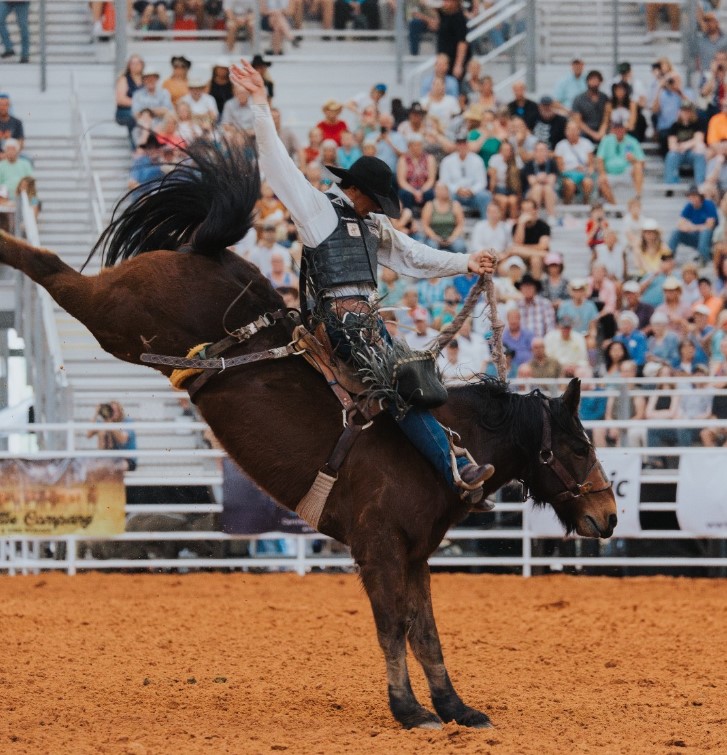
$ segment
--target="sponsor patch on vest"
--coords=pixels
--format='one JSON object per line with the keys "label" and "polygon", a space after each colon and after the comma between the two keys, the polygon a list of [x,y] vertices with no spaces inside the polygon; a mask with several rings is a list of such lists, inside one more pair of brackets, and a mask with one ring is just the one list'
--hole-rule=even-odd
{"label": "sponsor patch on vest", "polygon": [[346,224],[348,235],[352,237],[361,237],[361,229],[357,223],[348,223]]}

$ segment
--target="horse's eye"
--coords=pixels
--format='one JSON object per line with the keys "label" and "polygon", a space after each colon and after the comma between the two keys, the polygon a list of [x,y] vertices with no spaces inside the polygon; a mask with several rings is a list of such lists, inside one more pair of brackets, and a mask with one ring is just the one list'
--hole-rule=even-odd
{"label": "horse's eye", "polygon": [[579,447],[574,450],[574,455],[579,458],[586,458],[588,455],[588,448],[586,447]]}

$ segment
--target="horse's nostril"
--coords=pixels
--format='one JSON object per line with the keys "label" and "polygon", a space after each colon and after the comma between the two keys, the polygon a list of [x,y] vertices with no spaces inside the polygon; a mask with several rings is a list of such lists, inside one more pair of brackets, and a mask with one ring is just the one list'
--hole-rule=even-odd
{"label": "horse's nostril", "polygon": [[609,528],[613,530],[616,527],[618,519],[616,514],[614,513],[609,515],[608,522]]}

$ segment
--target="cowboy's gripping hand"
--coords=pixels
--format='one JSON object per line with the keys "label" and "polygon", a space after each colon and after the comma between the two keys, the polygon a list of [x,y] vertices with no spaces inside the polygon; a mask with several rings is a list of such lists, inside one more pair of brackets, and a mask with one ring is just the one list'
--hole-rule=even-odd
{"label": "cowboy's gripping hand", "polygon": [[234,64],[230,66],[230,78],[233,86],[242,88],[250,94],[254,103],[259,104],[267,103],[267,90],[262,77],[247,61],[241,59],[239,64]]}
{"label": "cowboy's gripping hand", "polygon": [[468,268],[470,271],[481,275],[491,275],[495,272],[497,257],[492,251],[479,251],[469,255]]}

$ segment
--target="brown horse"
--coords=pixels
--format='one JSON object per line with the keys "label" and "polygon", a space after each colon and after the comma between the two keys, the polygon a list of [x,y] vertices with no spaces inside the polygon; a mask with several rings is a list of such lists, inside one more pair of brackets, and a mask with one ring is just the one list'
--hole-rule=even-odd
{"label": "brown horse", "polygon": [[[282,300],[256,268],[225,248],[246,232],[258,189],[257,166],[250,150],[217,149],[208,145],[191,149],[194,167],[182,166],[119,212],[103,237],[106,269],[90,277],[71,269],[56,255],[5,234],[0,237],[0,262],[16,268],[45,288],[59,305],[89,328],[103,349],[120,359],[139,364],[143,351],[182,356],[194,345],[226,337],[224,323],[245,324],[284,305]],[[405,727],[436,727],[443,720],[480,728],[490,724],[487,715],[462,703],[447,674],[433,614],[427,561],[449,528],[467,514],[463,504],[403,436],[387,412],[362,433],[342,467],[319,524],[320,531],[349,545],[372,605],[378,636],[386,661],[390,707],[395,718]],[[455,389],[438,416],[457,431],[479,460],[493,461],[498,472],[486,485],[490,493],[511,479],[522,479],[537,500],[551,502],[566,530],[590,537],[610,537],[616,522],[615,500],[577,417],[579,385],[573,380],[562,398],[548,399],[536,392],[527,396],[512,395],[500,383],[486,382]],[[341,408],[322,377],[301,359],[291,357],[224,370],[211,379],[196,398],[200,411],[229,454],[253,480],[283,506],[294,510],[329,455],[341,432]],[[291,324],[282,319],[230,352],[230,356],[287,344],[291,335]],[[437,716],[419,704],[411,689],[406,662],[406,639],[427,677]]]}

